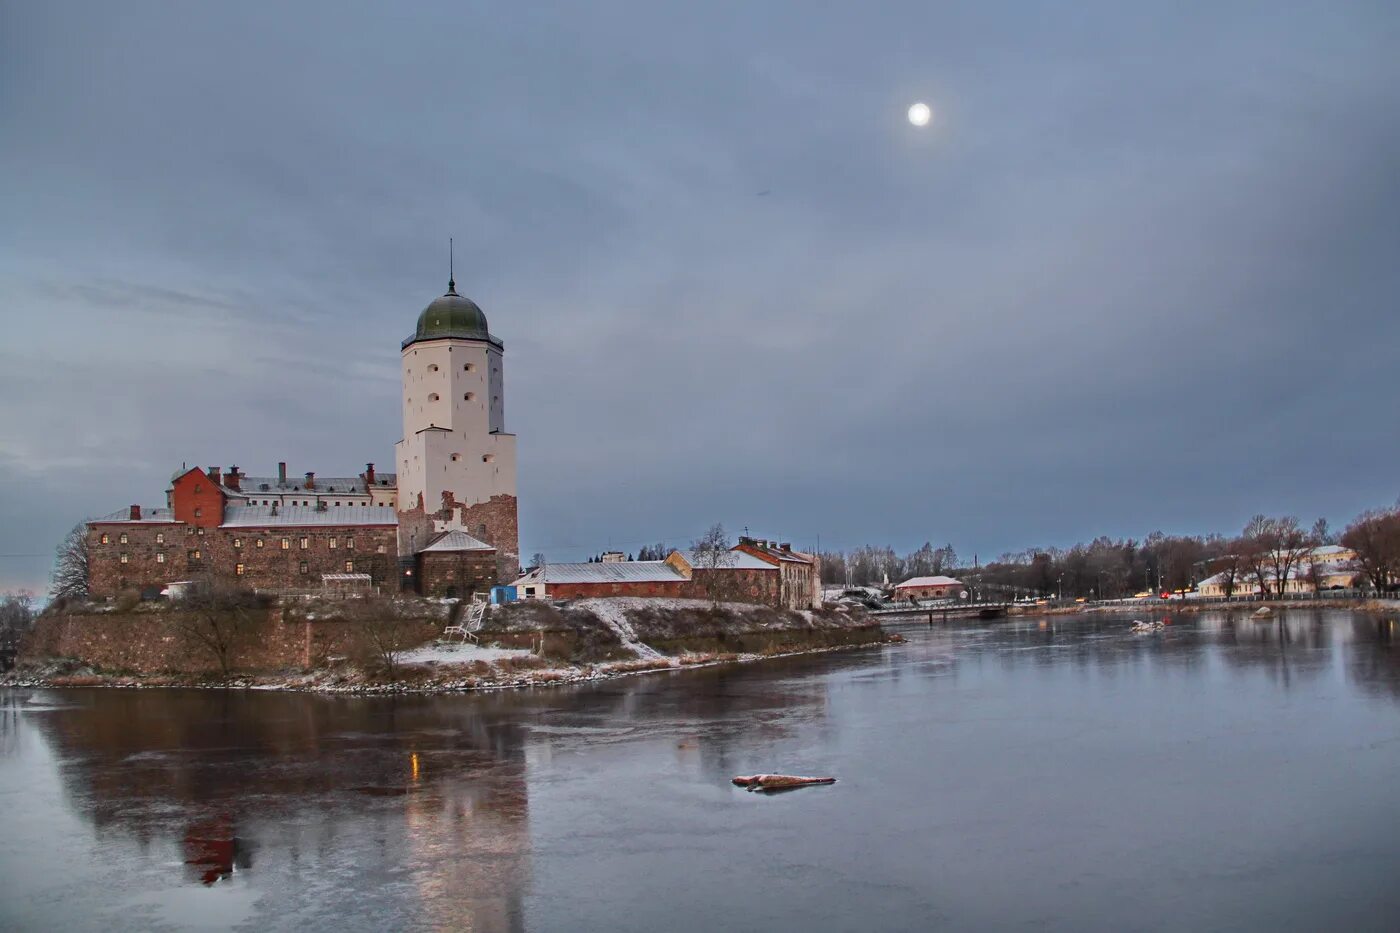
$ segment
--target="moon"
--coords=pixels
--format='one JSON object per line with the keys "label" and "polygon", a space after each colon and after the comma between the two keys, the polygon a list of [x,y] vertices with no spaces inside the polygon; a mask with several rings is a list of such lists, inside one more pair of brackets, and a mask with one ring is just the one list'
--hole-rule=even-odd
{"label": "moon", "polygon": [[929,123],[932,115],[930,107],[925,102],[917,102],[909,107],[907,115],[909,123],[918,127],[923,127]]}

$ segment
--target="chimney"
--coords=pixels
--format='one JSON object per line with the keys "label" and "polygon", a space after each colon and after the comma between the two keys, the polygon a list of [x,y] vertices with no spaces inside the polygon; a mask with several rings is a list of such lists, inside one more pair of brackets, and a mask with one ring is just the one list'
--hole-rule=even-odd
{"label": "chimney", "polygon": [[747,536],[739,536],[739,545],[746,545],[750,546],[754,544],[754,540]]}
{"label": "chimney", "polygon": [[141,506],[134,504],[130,506],[129,519],[133,521],[137,521],[141,520]]}
{"label": "chimney", "polygon": [[216,484],[220,484],[222,480],[221,477],[221,468],[217,466],[212,466],[207,468],[207,476]]}
{"label": "chimney", "polygon": [[305,488],[309,490],[315,489],[315,476],[314,472],[307,472],[305,475]]}
{"label": "chimney", "polygon": [[373,487],[375,483],[375,475],[374,464],[371,462],[366,464],[365,479],[367,488]]}
{"label": "chimney", "polygon": [[780,545],[780,549],[785,552],[791,552],[792,548],[791,543],[784,542]]}
{"label": "chimney", "polygon": [[284,462],[278,462],[278,479],[279,485],[284,486],[286,485],[287,475],[287,464]]}
{"label": "chimney", "polygon": [[240,484],[242,475],[236,465],[232,465],[229,469],[228,473],[225,479],[225,486],[236,491],[240,491]]}

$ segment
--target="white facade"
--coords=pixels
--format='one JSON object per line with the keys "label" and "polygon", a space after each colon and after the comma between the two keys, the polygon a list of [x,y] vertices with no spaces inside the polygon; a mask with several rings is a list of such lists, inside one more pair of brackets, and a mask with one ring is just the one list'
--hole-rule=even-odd
{"label": "white facade", "polygon": [[[489,341],[446,337],[415,340],[402,350],[403,438],[395,445],[398,509],[411,510],[419,504],[430,514],[441,508],[445,492],[450,492],[457,503],[472,505],[488,502],[495,496],[516,496],[516,437],[504,431],[503,352]],[[458,530],[477,535],[481,529],[462,525],[455,514],[451,520],[434,519],[433,531]],[[411,550],[423,542],[405,542]]]}

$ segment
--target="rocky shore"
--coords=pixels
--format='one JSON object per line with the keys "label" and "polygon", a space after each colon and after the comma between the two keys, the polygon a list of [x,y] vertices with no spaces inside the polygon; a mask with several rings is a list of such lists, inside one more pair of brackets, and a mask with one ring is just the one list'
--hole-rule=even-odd
{"label": "rocky shore", "polygon": [[[371,694],[452,692],[576,684],[611,678],[873,646],[895,640],[860,610],[840,609],[798,612],[734,603],[715,604],[698,600],[608,598],[560,604],[517,603],[488,612],[474,643],[442,643],[433,635],[457,610],[431,601],[343,600],[306,605],[270,605],[243,635],[247,643],[230,648],[227,671],[179,607],[172,605],[132,613],[82,611],[43,617],[27,641],[16,669],[0,679],[0,686],[63,687],[197,687]],[[275,663],[288,647],[307,644],[300,663]],[[151,650],[138,651],[128,642],[133,637],[154,640]]]}

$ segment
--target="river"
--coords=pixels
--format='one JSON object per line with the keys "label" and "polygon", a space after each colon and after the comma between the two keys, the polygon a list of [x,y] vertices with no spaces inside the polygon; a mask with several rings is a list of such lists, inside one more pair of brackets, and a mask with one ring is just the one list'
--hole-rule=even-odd
{"label": "river", "polygon": [[[630,677],[588,686],[471,695],[383,698],[182,690],[0,690],[0,929],[414,929],[574,931],[1040,929],[1395,930],[1400,915],[1400,625],[1352,612],[1294,612],[1273,623],[1220,614],[1177,617],[1162,634],[1133,635],[1127,620],[1077,617],[904,628],[908,644],[739,666]],[[835,775],[840,783],[774,795],[747,793],[729,778],[758,771]]]}

